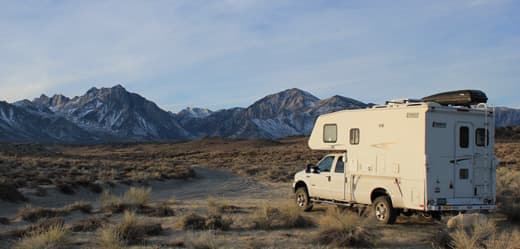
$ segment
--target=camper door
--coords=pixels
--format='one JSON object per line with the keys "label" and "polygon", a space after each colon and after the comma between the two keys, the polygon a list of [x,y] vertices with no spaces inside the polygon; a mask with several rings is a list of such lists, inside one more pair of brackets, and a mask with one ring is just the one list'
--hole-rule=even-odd
{"label": "camper door", "polygon": [[475,150],[474,143],[474,128],[471,122],[457,122],[455,129],[456,136],[455,147],[455,157],[451,162],[454,168],[454,184],[455,192],[454,190],[455,197],[472,197],[474,189],[473,186],[473,176],[474,154]]}

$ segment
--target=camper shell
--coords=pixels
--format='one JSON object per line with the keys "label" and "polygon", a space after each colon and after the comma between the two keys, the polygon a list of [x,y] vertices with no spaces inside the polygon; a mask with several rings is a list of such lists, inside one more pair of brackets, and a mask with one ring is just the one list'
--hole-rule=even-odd
{"label": "camper shell", "polygon": [[[310,165],[304,170],[296,174],[293,185],[298,205],[306,210],[312,207],[312,203],[320,202],[346,206],[380,205],[375,200],[387,201],[386,206],[382,205],[382,210],[391,209],[396,212],[386,215],[408,214],[418,212],[425,214],[438,216],[443,211],[489,210],[495,208],[495,174],[497,162],[494,156],[494,116],[493,109],[484,104],[469,106],[450,106],[428,101],[403,99],[388,102],[384,105],[377,105],[367,109],[345,110],[319,116],[315,124],[307,145],[313,150],[334,151],[326,156],[316,165]],[[378,217],[381,222],[392,223],[395,217],[386,217],[382,220]],[[308,200],[305,204],[303,200],[305,196]]]}

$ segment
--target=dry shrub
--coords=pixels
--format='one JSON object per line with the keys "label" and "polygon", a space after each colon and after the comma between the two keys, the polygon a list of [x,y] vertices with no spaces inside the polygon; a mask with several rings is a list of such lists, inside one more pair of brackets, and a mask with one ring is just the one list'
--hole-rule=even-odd
{"label": "dry shrub", "polygon": [[458,227],[454,231],[450,233],[451,241],[449,244],[451,248],[458,249],[470,249],[483,248],[484,241],[488,239],[494,234],[496,233],[496,227],[491,221],[483,225],[475,225],[468,228]]}
{"label": "dry shrub", "polygon": [[194,249],[214,249],[223,248],[221,243],[211,231],[204,231],[206,232],[192,233],[188,233],[186,236],[186,240],[185,238],[187,248]]}
{"label": "dry shrub", "polygon": [[27,201],[27,198],[13,185],[8,184],[4,183],[0,183],[0,200],[2,200],[12,202]]}
{"label": "dry shrub", "polygon": [[159,235],[163,231],[161,225],[156,223],[150,223],[138,218],[135,213],[126,211],[124,215],[121,223],[116,226],[117,231],[120,235],[123,240],[131,244],[144,241],[144,238],[148,235]]}
{"label": "dry shrub", "polygon": [[45,218],[40,220],[36,223],[25,227],[13,230],[10,231],[10,236],[18,237],[22,237],[26,236],[31,233],[33,233],[37,231],[43,231],[49,229],[53,227],[64,226],[65,222],[65,220],[61,217],[54,217],[52,218]]}
{"label": "dry shrub", "polygon": [[465,228],[461,226],[453,229],[447,228],[443,229],[433,237],[432,246],[435,248],[458,249],[517,249],[520,244],[520,233],[516,230],[499,232],[493,222],[489,222],[482,225],[476,224]]}
{"label": "dry shrub", "polygon": [[315,226],[314,222],[307,217],[303,216],[302,212],[295,206],[289,204],[285,204],[279,208],[275,208],[265,205],[261,208],[256,210],[251,216],[251,221],[253,225],[253,228],[257,229],[268,230],[278,228],[306,228],[310,227]]}
{"label": "dry shrub", "polygon": [[59,226],[53,226],[46,229],[41,229],[31,232],[19,240],[14,246],[15,249],[54,249],[69,248],[68,246],[69,240],[67,232],[63,225]]}
{"label": "dry shrub", "polygon": [[154,206],[145,206],[142,208],[141,212],[149,216],[156,217],[170,217],[175,215],[175,211],[173,209],[169,207],[167,203],[163,202],[160,203]]}
{"label": "dry shrub", "polygon": [[118,197],[114,195],[108,190],[104,190],[99,197],[98,200],[100,204],[102,210],[113,210],[117,207],[121,206],[122,202],[121,198]]}
{"label": "dry shrub", "polygon": [[184,216],[181,222],[182,228],[186,230],[201,230],[205,229],[206,223],[206,218],[196,214],[193,213],[186,216]]}
{"label": "dry shrub", "polygon": [[119,213],[128,210],[140,210],[145,208],[150,201],[151,195],[151,188],[140,188],[132,187],[127,191],[125,192],[122,198],[111,194],[111,192],[107,190],[103,191],[99,198],[100,205],[102,210],[106,211],[110,211],[115,213]]}
{"label": "dry shrub", "polygon": [[487,249],[518,249],[520,246],[520,233],[518,230],[514,230],[514,231],[507,232],[509,231],[504,231],[500,233],[494,233],[489,239],[484,242],[484,247]]}
{"label": "dry shrub", "polygon": [[224,230],[222,231],[229,230],[229,229],[233,222],[234,221],[230,218],[224,218],[220,215],[209,215],[207,219],[206,220],[205,227],[206,229],[215,230]]}
{"label": "dry shrub", "polygon": [[281,222],[281,226],[284,228],[306,228],[315,226],[315,223],[309,218],[305,216],[303,216],[302,211],[295,205],[291,203],[290,204],[286,204],[281,207],[280,209],[279,218]]}
{"label": "dry shrub", "polygon": [[125,248],[125,242],[122,238],[116,226],[110,225],[106,225],[101,228],[98,232],[97,246],[101,249],[121,249]]}
{"label": "dry shrub", "polygon": [[65,210],[59,209],[49,208],[45,208],[37,207],[33,208],[29,206],[25,207],[23,207],[19,209],[17,216],[26,221],[33,222],[35,222],[41,219],[45,218],[49,218],[61,216],[64,216],[68,214]]}
{"label": "dry shrub", "polygon": [[80,211],[87,214],[91,213],[93,208],[91,204],[87,202],[83,201],[78,201],[64,207],[63,209],[68,211],[71,212],[76,211]]}
{"label": "dry shrub", "polygon": [[140,188],[132,187],[124,194],[123,201],[124,203],[130,206],[135,207],[142,207],[147,204],[148,204],[151,198],[151,188]]}
{"label": "dry shrub", "polygon": [[252,214],[250,218],[254,229],[270,230],[271,229],[275,228],[275,221],[280,214],[279,210],[275,208],[265,205],[262,208],[258,209]]}
{"label": "dry shrub", "polygon": [[90,217],[88,218],[80,219],[72,224],[71,229],[74,232],[87,232],[94,231],[101,227],[103,226],[101,225],[108,223],[108,221],[106,218]]}
{"label": "dry shrub", "polygon": [[377,241],[376,240],[375,228],[370,221],[350,212],[342,212],[335,210],[329,210],[325,216],[320,219],[320,223],[319,230],[315,238],[315,240],[318,244],[336,247],[373,247]]}
{"label": "dry shrub", "polygon": [[502,213],[507,216],[509,220],[517,222],[520,221],[520,171],[509,168],[503,167],[497,169],[497,198],[498,210]]}
{"label": "dry shrub", "polygon": [[80,211],[84,213],[90,213],[92,209],[91,204],[83,201],[79,201],[68,205],[62,208],[50,208],[34,207],[28,206],[20,208],[17,217],[30,222],[35,222],[43,218],[48,218],[64,216],[68,215],[72,212],[76,211]]}
{"label": "dry shrub", "polygon": [[223,218],[222,215],[211,214],[207,217],[201,216],[193,213],[186,216],[182,218],[181,224],[182,228],[186,230],[228,230],[234,221],[230,218]]}

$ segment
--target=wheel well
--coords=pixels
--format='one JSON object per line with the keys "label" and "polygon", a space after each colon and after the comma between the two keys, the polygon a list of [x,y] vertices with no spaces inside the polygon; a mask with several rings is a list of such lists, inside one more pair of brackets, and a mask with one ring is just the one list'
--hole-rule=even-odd
{"label": "wheel well", "polygon": [[388,192],[385,189],[381,188],[377,188],[373,190],[371,194],[371,202],[373,203],[375,199],[381,196],[389,196]]}
{"label": "wheel well", "polygon": [[293,191],[296,192],[297,189],[302,187],[306,189],[306,191],[308,191],[305,182],[301,181],[300,181],[298,182],[297,182]]}

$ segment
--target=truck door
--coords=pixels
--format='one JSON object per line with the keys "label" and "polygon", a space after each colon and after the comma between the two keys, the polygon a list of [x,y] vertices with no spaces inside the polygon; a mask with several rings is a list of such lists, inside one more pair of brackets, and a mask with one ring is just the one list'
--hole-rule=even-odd
{"label": "truck door", "polygon": [[329,183],[329,193],[331,196],[330,198],[334,200],[338,200],[342,201],[345,200],[345,171],[346,173],[344,158],[343,156],[337,156],[335,161],[335,165],[334,169],[330,172],[331,177],[331,181]]}
{"label": "truck door", "polygon": [[475,147],[474,146],[473,125],[468,122],[457,122],[455,131],[456,135],[455,148],[455,158],[451,162],[454,167],[454,190],[455,198],[462,197],[471,197],[474,195],[473,176],[474,154]]}
{"label": "truck door", "polygon": [[335,156],[330,155],[323,158],[316,166],[318,167],[319,171],[316,173],[311,174],[311,190],[310,188],[311,196],[313,197],[325,199],[330,199],[331,195],[329,190],[329,186],[331,179],[331,171],[333,164],[335,161]]}

